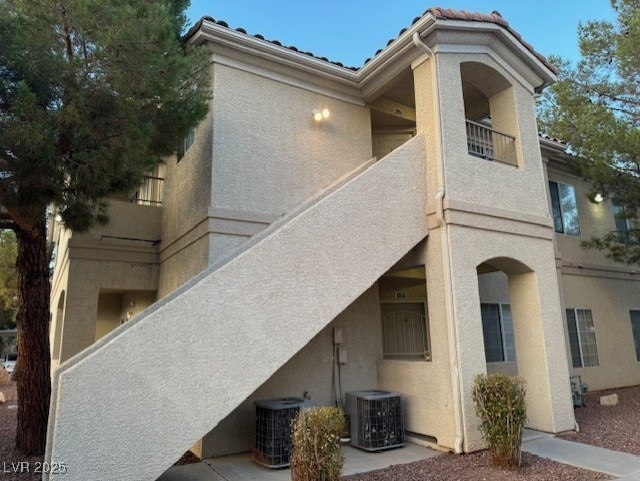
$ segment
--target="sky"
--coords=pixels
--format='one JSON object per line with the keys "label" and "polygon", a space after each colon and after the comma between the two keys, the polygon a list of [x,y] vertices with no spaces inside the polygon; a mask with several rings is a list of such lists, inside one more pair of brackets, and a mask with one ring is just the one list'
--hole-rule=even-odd
{"label": "sky", "polygon": [[553,54],[575,61],[579,58],[577,35],[578,23],[591,20],[614,19],[614,13],[608,0],[439,0],[434,3],[423,0],[328,0],[310,2],[303,0],[191,0],[191,6],[187,12],[192,24],[205,15],[227,22],[231,28],[243,28],[250,34],[261,34],[269,40],[278,40],[284,45],[292,45],[303,51],[310,51],[318,56],[350,66],[359,67],[379,49],[384,47],[389,39],[396,37],[401,29],[411,25],[412,20],[430,7],[435,6],[486,13],[497,10],[522,37],[540,53],[546,56]]}

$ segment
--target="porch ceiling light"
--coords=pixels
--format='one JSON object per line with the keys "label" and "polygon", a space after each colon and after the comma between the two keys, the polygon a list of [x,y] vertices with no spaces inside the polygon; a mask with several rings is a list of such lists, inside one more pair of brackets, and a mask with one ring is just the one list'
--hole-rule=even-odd
{"label": "porch ceiling light", "polygon": [[320,122],[329,118],[330,116],[330,112],[328,108],[323,108],[325,109],[314,109],[313,112],[313,118],[316,122]]}

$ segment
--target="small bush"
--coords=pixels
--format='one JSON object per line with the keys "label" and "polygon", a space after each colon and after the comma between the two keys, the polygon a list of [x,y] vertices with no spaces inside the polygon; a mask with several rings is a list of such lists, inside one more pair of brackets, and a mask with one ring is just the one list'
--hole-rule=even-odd
{"label": "small bush", "polygon": [[492,374],[488,375],[478,375],[475,380],[472,395],[475,406],[476,414],[481,418],[480,430],[489,447],[493,457],[494,464],[508,467],[520,466],[521,460],[521,441],[522,431],[527,418],[526,411],[524,379],[520,378],[514,378],[501,374]]}
{"label": "small bush", "polygon": [[344,460],[339,440],[344,424],[344,413],[340,408],[320,407],[300,411],[294,420],[292,430],[292,442],[291,475],[293,481],[339,481]]}

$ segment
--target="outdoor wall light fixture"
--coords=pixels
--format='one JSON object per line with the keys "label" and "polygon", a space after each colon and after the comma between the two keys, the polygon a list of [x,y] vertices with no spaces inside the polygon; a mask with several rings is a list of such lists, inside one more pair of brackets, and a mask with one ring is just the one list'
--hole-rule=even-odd
{"label": "outdoor wall light fixture", "polygon": [[594,197],[593,199],[595,203],[599,203],[603,202],[604,198],[600,193],[597,193]]}
{"label": "outdoor wall light fixture", "polygon": [[314,109],[313,112],[313,118],[316,122],[320,122],[325,120],[329,118],[330,116],[330,112],[328,108],[323,108],[325,109]]}

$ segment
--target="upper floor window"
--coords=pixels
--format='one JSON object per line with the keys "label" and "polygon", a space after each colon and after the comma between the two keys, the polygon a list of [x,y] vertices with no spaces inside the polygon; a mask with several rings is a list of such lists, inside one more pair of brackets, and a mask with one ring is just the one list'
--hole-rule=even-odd
{"label": "upper floor window", "polygon": [[566,310],[570,348],[573,366],[575,368],[594,366],[598,366],[599,362],[592,311],[589,309],[575,309],[571,308]]}
{"label": "upper floor window", "polygon": [[637,233],[636,226],[637,222],[629,215],[625,208],[614,203],[613,208],[616,230],[616,235],[619,242],[626,244],[637,243]]}
{"label": "upper floor window", "polygon": [[178,150],[178,161],[180,161],[185,154],[189,149],[195,142],[195,127],[191,127],[183,139],[181,144]]}
{"label": "upper floor window", "polygon": [[579,220],[574,187],[570,185],[553,181],[549,181],[550,193],[555,232],[573,236],[580,236]]}

